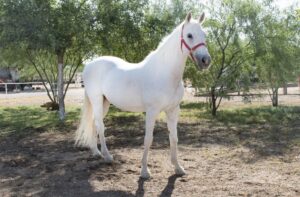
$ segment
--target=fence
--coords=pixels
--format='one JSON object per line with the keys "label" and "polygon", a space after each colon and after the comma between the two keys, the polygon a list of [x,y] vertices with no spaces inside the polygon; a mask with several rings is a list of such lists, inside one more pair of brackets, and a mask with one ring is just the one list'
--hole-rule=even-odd
{"label": "fence", "polygon": [[5,93],[8,94],[8,85],[22,85],[20,84],[27,85],[43,85],[43,83],[41,82],[10,82],[6,83],[0,83],[0,86],[4,86],[5,88]]}

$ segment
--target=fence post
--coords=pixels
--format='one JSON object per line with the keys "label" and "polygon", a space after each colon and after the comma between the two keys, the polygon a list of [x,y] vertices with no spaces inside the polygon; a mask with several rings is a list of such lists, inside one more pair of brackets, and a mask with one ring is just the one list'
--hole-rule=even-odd
{"label": "fence post", "polygon": [[288,88],[287,83],[284,83],[283,86],[283,95],[287,95],[288,93]]}

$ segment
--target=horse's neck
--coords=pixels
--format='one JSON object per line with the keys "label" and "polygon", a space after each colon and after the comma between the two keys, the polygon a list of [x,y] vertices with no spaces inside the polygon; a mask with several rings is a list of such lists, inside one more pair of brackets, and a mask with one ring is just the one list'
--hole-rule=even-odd
{"label": "horse's neck", "polygon": [[187,56],[183,54],[181,50],[180,35],[180,26],[179,26],[167,37],[165,39],[159,46],[156,50],[151,58],[155,61],[154,65],[151,65],[151,69],[156,69],[158,72],[155,73],[159,73],[165,77],[166,77],[166,80],[172,80],[172,83],[178,84],[182,79]]}

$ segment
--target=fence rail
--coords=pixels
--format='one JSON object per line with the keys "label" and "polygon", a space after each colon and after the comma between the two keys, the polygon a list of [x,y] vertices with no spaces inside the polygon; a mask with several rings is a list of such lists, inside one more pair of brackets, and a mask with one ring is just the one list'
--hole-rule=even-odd
{"label": "fence rail", "polygon": [[0,86],[4,86],[5,88],[5,93],[8,94],[8,85],[22,85],[20,84],[27,85],[25,84],[32,85],[43,85],[43,83],[41,82],[6,82],[8,83],[4,82],[6,83],[0,83]]}

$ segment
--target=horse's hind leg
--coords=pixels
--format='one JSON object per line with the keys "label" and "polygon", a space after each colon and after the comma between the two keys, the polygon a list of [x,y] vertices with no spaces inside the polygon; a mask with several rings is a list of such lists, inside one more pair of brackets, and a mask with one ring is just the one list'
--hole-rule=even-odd
{"label": "horse's hind leg", "polygon": [[109,110],[110,104],[110,103],[104,96],[103,103],[103,118],[106,116]]}
{"label": "horse's hind leg", "polygon": [[100,98],[98,97],[94,97],[90,98],[91,103],[92,105],[94,117],[94,121],[97,133],[99,136],[100,141],[101,145],[101,152],[103,156],[105,161],[110,162],[112,162],[113,158],[110,154],[107,148],[104,133],[104,129],[105,131],[103,120],[104,116],[108,111],[109,106],[109,102],[105,100],[103,96],[100,96]]}

